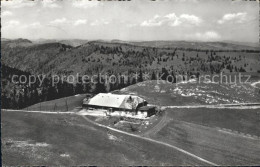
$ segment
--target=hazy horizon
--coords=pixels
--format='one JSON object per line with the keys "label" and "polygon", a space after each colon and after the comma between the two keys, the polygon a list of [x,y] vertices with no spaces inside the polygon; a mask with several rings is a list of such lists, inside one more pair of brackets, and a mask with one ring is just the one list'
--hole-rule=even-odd
{"label": "hazy horizon", "polygon": [[42,39],[51,40],[59,39],[63,40],[70,39],[93,40],[111,40],[134,41],[196,41],[200,42],[213,41],[228,41],[254,43],[259,43],[259,5],[253,1],[227,1],[221,0],[217,1],[211,0],[206,1],[198,0],[149,1],[148,0],[136,1],[137,0],[120,2],[110,1],[71,1],[73,0],[61,1],[50,0],[38,1],[14,0],[12,1],[3,1],[1,13],[2,33],[2,38],[7,38],[11,39],[20,38],[24,38],[32,40]]}
{"label": "hazy horizon", "polygon": [[78,40],[95,41],[114,41],[131,42],[157,42],[155,41],[161,42],[159,41],[166,42],[225,42],[223,43],[228,42],[226,43],[230,42],[241,43],[246,43],[259,44],[259,42],[250,42],[236,41],[230,40],[208,41],[191,40],[128,40],[112,39],[94,39],[78,38],[40,38],[36,39],[24,38],[9,38],[1,37],[1,39],[14,40],[22,39],[26,39],[32,41],[39,41],[58,40]]}

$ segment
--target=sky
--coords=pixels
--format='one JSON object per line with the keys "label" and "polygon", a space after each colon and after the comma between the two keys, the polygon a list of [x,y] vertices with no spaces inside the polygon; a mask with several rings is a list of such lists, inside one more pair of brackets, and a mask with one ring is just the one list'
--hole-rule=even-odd
{"label": "sky", "polygon": [[42,38],[47,39],[82,39],[91,40],[100,39],[109,40],[116,39],[130,41],[172,40],[203,41],[223,41],[228,40],[242,42],[259,42],[259,2],[255,1],[225,0],[159,0],[155,1],[143,0],[121,1],[98,1],[76,0],[37,0],[33,1],[27,0],[14,0],[10,1],[1,1],[1,12],[2,38],[15,38],[38,39]]}

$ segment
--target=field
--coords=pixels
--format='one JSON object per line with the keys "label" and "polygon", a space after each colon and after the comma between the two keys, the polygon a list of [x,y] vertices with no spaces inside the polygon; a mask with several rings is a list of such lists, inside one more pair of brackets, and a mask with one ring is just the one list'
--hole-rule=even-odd
{"label": "field", "polygon": [[183,121],[195,124],[206,126],[214,128],[222,128],[231,129],[231,130],[252,135],[255,135],[260,137],[260,109],[227,109],[229,108],[223,109],[214,109],[204,108],[194,109],[190,108],[192,109],[169,109],[168,112],[169,117],[174,119]]}
{"label": "field", "polygon": [[259,110],[240,110],[224,109],[226,110],[218,109],[176,109],[167,111],[171,120],[150,136],[155,139],[159,140],[178,146],[215,163],[223,165],[252,165],[259,164],[260,160],[258,155],[260,154],[260,142],[259,138],[260,130],[260,123]]}
{"label": "field", "polygon": [[118,0],[127,2],[106,2],[106,0],[71,0],[67,2],[62,0],[1,0],[2,6],[1,16],[3,25],[1,43],[1,156],[2,166],[139,166],[260,166],[260,41],[256,37],[259,33],[258,22],[259,0],[221,1],[212,0],[208,2],[197,0],[159,0],[155,3],[145,0]]}
{"label": "field", "polygon": [[79,95],[71,96],[67,97],[44,102],[38,103],[34,105],[28,107],[23,110],[36,111],[69,111],[75,109],[76,107],[80,107],[82,106],[82,102],[85,97],[85,94],[77,94]]}
{"label": "field", "polygon": [[[191,157],[166,146],[118,133],[95,125],[83,119],[81,116],[68,114],[50,114],[2,111],[2,145],[3,165],[83,165],[112,165],[116,164],[125,165],[134,164],[157,165],[208,165]],[[175,109],[166,111],[167,120],[163,119],[164,123],[159,123],[153,127],[143,132],[144,136],[176,146],[211,162],[221,165],[255,165],[259,163],[260,143],[259,136],[260,132],[259,125],[259,110],[234,110],[230,109],[226,110],[216,109]],[[102,156],[102,161],[98,158]],[[234,115],[234,117],[229,116]]]}
{"label": "field", "polygon": [[120,94],[129,93],[133,93],[138,95],[142,97],[148,101],[148,103],[162,106],[191,105],[197,105],[220,104],[225,104],[248,103],[256,103],[260,101],[260,90],[257,86],[257,84],[252,86],[252,82],[256,84],[256,80],[259,80],[259,77],[252,79],[251,83],[243,84],[219,84],[210,82],[208,83],[200,82],[202,83],[192,81],[175,84],[169,83],[162,81],[147,81],[133,85],[116,92]]}
{"label": "field", "polygon": [[[147,125],[145,121],[139,123],[141,124],[139,131],[131,131],[128,120],[124,120],[119,124],[120,118],[114,119],[105,118],[87,117],[94,122],[88,121],[79,115],[60,112],[56,114],[38,113],[29,113],[30,110],[37,111],[41,110],[46,111],[76,111],[81,105],[85,94],[78,95],[45,102],[28,107],[28,112],[16,111],[2,111],[2,118],[1,122],[2,132],[2,145],[3,165],[51,165],[55,166],[62,165],[128,165],[132,164],[153,165],[210,165],[198,159],[169,146],[169,145],[179,148],[215,164],[222,165],[255,165],[259,164],[260,160],[259,156],[260,152],[260,109],[238,109],[226,108],[222,109],[212,108],[168,108],[162,115],[153,117]],[[181,84],[177,88],[183,93],[169,92],[175,89],[174,85],[158,84],[154,81],[146,81],[123,89],[116,93],[135,93],[147,99],[151,104],[158,104],[162,106],[175,105],[191,105],[211,104],[205,102],[202,97],[207,97],[212,96],[212,99],[225,98],[230,100],[237,99],[241,102],[256,102],[260,95],[253,91],[258,89],[251,85],[244,87],[226,85],[224,87],[211,83],[203,85],[197,85],[193,83]],[[140,138],[98,126],[95,123],[102,124],[112,128],[123,130],[130,134],[134,134],[140,136]],[[189,96],[181,96],[188,93],[184,91],[195,91]],[[220,99],[212,104],[217,104],[224,103]],[[156,92],[155,86],[160,86],[160,92]],[[150,141],[143,138],[148,138],[155,141]],[[66,108],[66,98],[68,103]],[[114,126],[114,121],[118,121]],[[199,92],[203,95],[198,96]],[[199,97],[196,102],[196,96]],[[196,85],[198,89],[194,88]]]}
{"label": "field", "polygon": [[7,166],[16,165],[54,165],[52,166],[65,165],[67,166],[72,165],[123,165],[137,164],[150,165],[206,165],[206,164],[170,148],[129,136],[120,134],[95,126],[93,124],[86,122],[81,116],[33,113],[15,112],[4,112],[2,114],[2,163]]}

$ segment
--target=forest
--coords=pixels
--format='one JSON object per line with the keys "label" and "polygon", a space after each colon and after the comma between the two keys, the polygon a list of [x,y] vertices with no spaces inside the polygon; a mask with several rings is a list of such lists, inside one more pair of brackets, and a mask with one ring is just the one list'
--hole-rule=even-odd
{"label": "forest", "polygon": [[[205,74],[218,74],[222,72],[226,73],[243,72],[260,72],[260,63],[259,50],[244,49],[238,50],[199,49],[189,48],[159,47],[142,46],[138,45],[108,42],[92,41],[82,45],[75,47],[59,43],[33,44],[30,40],[14,40],[1,42],[2,66],[1,72],[2,76],[2,90],[1,94],[2,102],[2,108],[22,109],[34,104],[41,102],[83,93],[90,93],[94,94],[102,92],[107,92],[123,88],[136,83],[148,79],[155,80],[160,75],[163,80],[169,75],[173,76],[173,83],[176,82],[175,76],[180,75],[194,75],[198,77]],[[43,84],[37,82],[33,84],[16,82],[12,82],[12,78],[15,74],[19,76],[24,75],[28,77],[31,75],[42,75],[46,75]],[[71,83],[67,82],[59,82],[54,84],[52,76],[73,75],[79,74],[78,82]],[[94,83],[87,81],[82,82],[82,75],[92,76],[97,74],[99,79]],[[102,75],[110,76],[114,75],[119,82],[111,83],[105,83],[101,81],[105,80]],[[121,77],[123,75],[128,77]]]}

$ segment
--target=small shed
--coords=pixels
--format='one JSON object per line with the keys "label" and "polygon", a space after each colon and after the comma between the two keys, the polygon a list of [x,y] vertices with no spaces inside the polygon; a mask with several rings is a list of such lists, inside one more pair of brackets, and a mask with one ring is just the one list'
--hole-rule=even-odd
{"label": "small shed", "polygon": [[156,107],[154,106],[144,106],[142,107],[141,107],[137,110],[141,112],[141,113],[145,113],[147,116],[148,117],[152,116],[152,115],[156,114]]}

